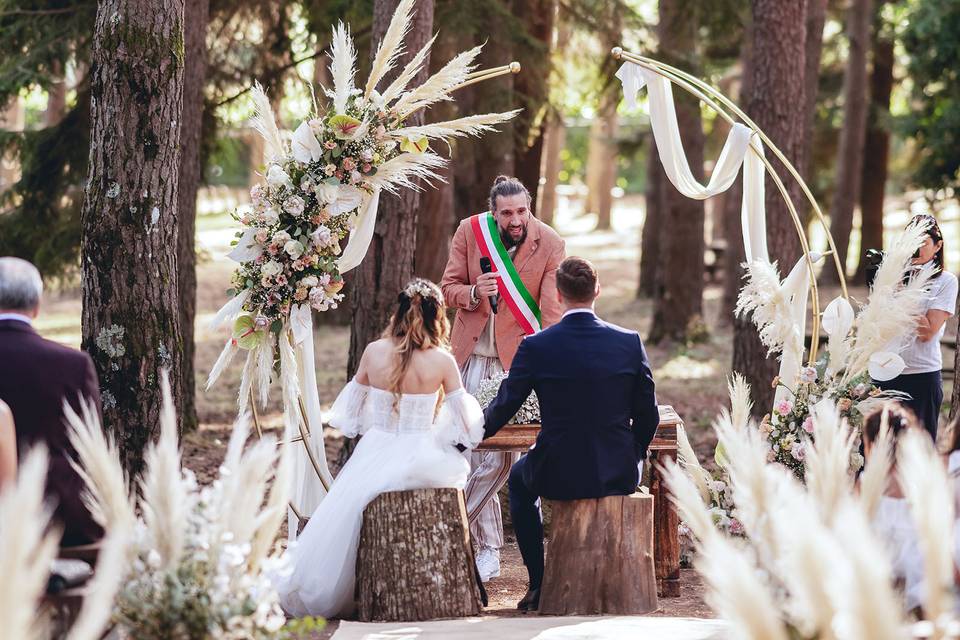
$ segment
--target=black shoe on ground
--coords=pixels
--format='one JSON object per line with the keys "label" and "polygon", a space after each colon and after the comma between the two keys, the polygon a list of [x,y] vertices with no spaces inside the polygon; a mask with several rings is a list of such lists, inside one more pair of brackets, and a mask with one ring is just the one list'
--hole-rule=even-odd
{"label": "black shoe on ground", "polygon": [[540,588],[535,589],[528,589],[526,594],[517,605],[518,610],[526,612],[534,612],[538,610],[540,597]]}

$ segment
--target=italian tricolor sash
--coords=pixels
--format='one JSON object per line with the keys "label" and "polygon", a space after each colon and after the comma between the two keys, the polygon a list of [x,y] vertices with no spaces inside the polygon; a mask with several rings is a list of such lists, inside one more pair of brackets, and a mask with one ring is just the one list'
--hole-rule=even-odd
{"label": "italian tricolor sash", "polygon": [[536,301],[524,285],[507,251],[502,242],[495,218],[489,211],[470,217],[471,227],[481,254],[490,259],[496,271],[501,276],[498,281],[500,294],[518,323],[528,335],[541,331],[541,311]]}

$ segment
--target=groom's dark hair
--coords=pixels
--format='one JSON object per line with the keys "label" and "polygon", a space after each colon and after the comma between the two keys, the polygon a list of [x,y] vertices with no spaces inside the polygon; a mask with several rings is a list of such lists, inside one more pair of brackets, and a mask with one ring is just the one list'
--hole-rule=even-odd
{"label": "groom's dark hair", "polygon": [[557,287],[563,298],[570,302],[581,303],[589,303],[595,299],[598,279],[597,271],[591,262],[580,257],[572,256],[562,261],[557,270],[556,281]]}

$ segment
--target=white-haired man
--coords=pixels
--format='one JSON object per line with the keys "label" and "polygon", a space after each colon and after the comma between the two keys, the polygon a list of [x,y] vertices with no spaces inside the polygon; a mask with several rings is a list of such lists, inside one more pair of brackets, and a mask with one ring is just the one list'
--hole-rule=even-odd
{"label": "white-haired man", "polygon": [[40,443],[46,447],[50,455],[46,494],[55,504],[55,519],[63,529],[63,546],[72,546],[93,543],[102,536],[102,531],[93,520],[81,499],[83,483],[69,462],[76,455],[69,442],[62,409],[64,398],[78,411],[80,395],[91,399],[99,409],[99,387],[93,363],[87,354],[42,338],[31,325],[38,315],[43,286],[39,271],[29,262],[15,257],[0,257],[0,390],[0,399],[9,405],[14,419],[18,451],[21,455]]}

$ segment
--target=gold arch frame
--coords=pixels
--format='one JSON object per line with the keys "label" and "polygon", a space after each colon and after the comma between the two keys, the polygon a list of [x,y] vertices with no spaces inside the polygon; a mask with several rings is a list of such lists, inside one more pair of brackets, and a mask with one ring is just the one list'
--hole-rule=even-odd
{"label": "gold arch frame", "polygon": [[[732,125],[739,121],[752,130],[780,161],[800,187],[825,233],[829,247],[827,255],[831,255],[838,274],[843,297],[849,299],[844,269],[840,261],[834,240],[822,211],[802,177],[793,165],[761,129],[733,102],[712,86],[681,70],[651,58],[626,51],[620,47],[616,47],[610,52],[615,59],[628,61],[654,72],[690,93],[712,108],[719,116]],[[814,264],[810,256],[809,243],[806,230],[780,176],[766,157],[760,155],[767,172],[777,187],[787,206],[801,245],[807,265],[810,285],[813,321],[809,361],[811,365],[815,363],[819,346],[821,319],[819,292]]]}

